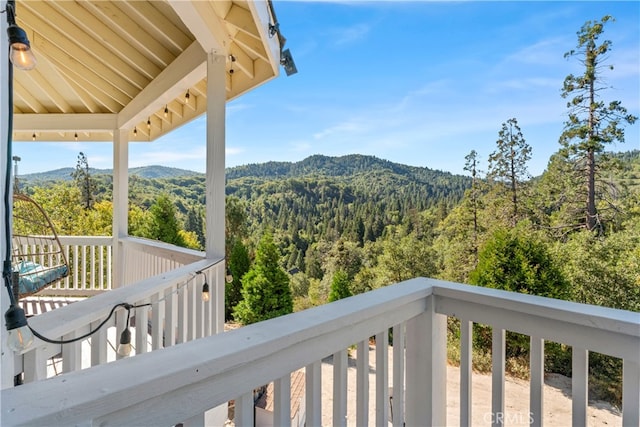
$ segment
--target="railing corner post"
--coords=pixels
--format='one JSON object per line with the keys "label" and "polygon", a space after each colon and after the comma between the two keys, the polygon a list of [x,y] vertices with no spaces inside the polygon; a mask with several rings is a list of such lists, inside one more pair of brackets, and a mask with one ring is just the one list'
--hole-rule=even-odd
{"label": "railing corner post", "polygon": [[406,344],[406,426],[436,425],[446,425],[446,372],[447,362],[446,339],[447,327],[446,316],[435,312],[435,295],[427,297],[426,308],[425,312],[407,321]]}

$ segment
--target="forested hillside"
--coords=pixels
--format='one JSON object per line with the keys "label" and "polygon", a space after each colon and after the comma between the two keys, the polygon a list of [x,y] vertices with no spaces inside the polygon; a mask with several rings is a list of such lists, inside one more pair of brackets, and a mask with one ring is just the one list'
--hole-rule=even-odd
{"label": "forested hillside", "polygon": [[[488,168],[485,176],[476,171],[484,168],[472,152],[466,160],[467,169],[474,178],[397,164],[367,156],[348,156],[337,158],[314,156],[297,163],[270,163],[232,168],[227,172],[227,260],[233,281],[227,285],[226,318],[234,318],[234,309],[242,300],[243,277],[249,270],[262,235],[271,234],[280,260],[278,265],[288,272],[295,310],[326,303],[337,295],[351,295],[421,275],[638,311],[640,307],[640,150],[623,153],[605,153],[597,158],[601,164],[599,179],[603,186],[599,204],[599,232],[584,230],[582,203],[577,178],[570,173],[572,162],[559,155],[553,156],[543,176],[517,180],[517,200],[507,178],[500,176],[496,160]],[[204,175],[147,178],[138,174],[130,176],[129,234],[197,248],[204,247]],[[19,176],[21,190],[32,195],[51,216],[60,234],[111,234],[111,175],[77,175],[72,181],[33,181]],[[566,351],[550,349],[550,363],[557,372],[565,372]],[[603,382],[618,375],[620,366],[595,358],[595,363],[609,367]],[[81,188],[86,187],[94,189],[86,210]],[[479,329],[477,345],[480,351],[488,345]],[[615,387],[604,396],[615,401],[620,393]],[[518,356],[522,350],[511,350],[510,356]],[[154,168],[157,175],[163,168]]]}

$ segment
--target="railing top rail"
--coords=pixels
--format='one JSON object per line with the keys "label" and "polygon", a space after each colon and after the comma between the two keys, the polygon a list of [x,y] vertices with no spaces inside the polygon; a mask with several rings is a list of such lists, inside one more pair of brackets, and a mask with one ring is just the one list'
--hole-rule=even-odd
{"label": "railing top rail", "polygon": [[[640,313],[555,299],[488,288],[443,281],[432,279],[427,279],[428,283],[432,286],[434,295],[451,298],[460,301],[466,301],[502,310],[509,310],[533,315],[552,320],[584,326],[597,328],[604,331],[608,331],[640,338]],[[463,317],[465,313],[460,313]]]}
{"label": "railing top rail", "polygon": [[[208,337],[85,370],[62,375],[43,382],[26,384],[3,392],[3,417],[11,424],[46,422],[50,425],[83,423],[88,420],[87,407],[91,407],[93,423],[108,419],[110,423],[141,424],[172,424],[234,398],[255,387],[290,373],[292,364],[296,364],[295,370],[389,327],[409,319],[425,311],[430,290],[424,279],[415,279],[404,283],[387,287],[318,307],[251,325],[229,332]],[[182,404],[168,411],[166,407],[167,398],[177,397],[179,393]],[[63,402],[48,398],[61,387],[68,391]],[[37,415],[29,402],[39,401]]]}
{"label": "railing top rail", "polygon": [[95,245],[103,245],[107,246],[112,244],[113,238],[112,236],[77,236],[61,235],[57,235],[62,245],[76,245],[80,244]]}
{"label": "railing top rail", "polygon": [[170,244],[150,239],[129,236],[120,239],[120,242],[124,245],[134,247],[138,250],[151,253],[169,259],[173,259],[179,262],[187,263],[192,262],[197,259],[204,259],[207,255],[203,252],[192,249],[180,247]]}
{"label": "railing top rail", "polygon": [[[131,285],[106,292],[87,299],[80,304],[69,305],[31,318],[29,322],[32,327],[44,336],[53,337],[61,337],[76,330],[79,325],[87,325],[96,320],[100,320],[106,317],[114,305],[121,303],[128,303],[132,304],[143,299],[148,298],[162,288],[161,284],[165,287],[189,278],[197,272],[205,269],[222,261],[222,259],[206,259],[186,265],[165,273],[146,279]],[[41,341],[37,341],[36,345],[46,345]]]}

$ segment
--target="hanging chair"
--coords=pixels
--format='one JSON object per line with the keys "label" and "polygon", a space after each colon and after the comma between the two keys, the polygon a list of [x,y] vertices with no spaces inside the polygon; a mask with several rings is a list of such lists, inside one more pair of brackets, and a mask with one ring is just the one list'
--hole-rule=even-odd
{"label": "hanging chair", "polygon": [[54,227],[47,215],[40,205],[26,195],[16,193],[13,197],[12,263],[14,274],[18,275],[17,287],[14,280],[14,294],[16,299],[31,295],[64,278],[70,273],[66,258]]}

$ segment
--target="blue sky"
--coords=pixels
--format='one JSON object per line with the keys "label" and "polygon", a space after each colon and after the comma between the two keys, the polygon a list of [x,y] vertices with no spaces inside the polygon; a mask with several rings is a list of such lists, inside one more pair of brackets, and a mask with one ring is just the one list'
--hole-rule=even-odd
{"label": "blue sky", "polygon": [[[605,27],[604,39],[613,41],[609,61],[615,68],[603,74],[610,88],[602,93],[604,101],[620,100],[630,113],[640,117],[640,2],[545,1],[523,2],[448,2],[274,1],[280,27],[299,71],[291,77],[284,75],[227,104],[227,167],[272,161],[299,161],[312,154],[336,156],[356,153],[372,155],[398,163],[463,173],[464,158],[473,148],[480,154],[481,168],[486,170],[486,161],[495,144],[502,123],[515,116],[533,153],[528,169],[533,176],[543,173],[549,158],[559,148],[558,139],[567,115],[566,102],[560,95],[563,79],[569,74],[583,72],[577,59],[564,59],[564,53],[577,47],[576,33],[585,22],[610,14],[617,20]],[[153,143],[130,143],[130,167],[158,164],[204,172],[204,117]],[[17,142],[13,153],[21,157],[20,174],[75,166],[77,154],[83,150],[92,168],[112,168],[111,143],[70,144]],[[626,128],[626,143],[610,146],[613,151],[640,149],[640,122]]]}

